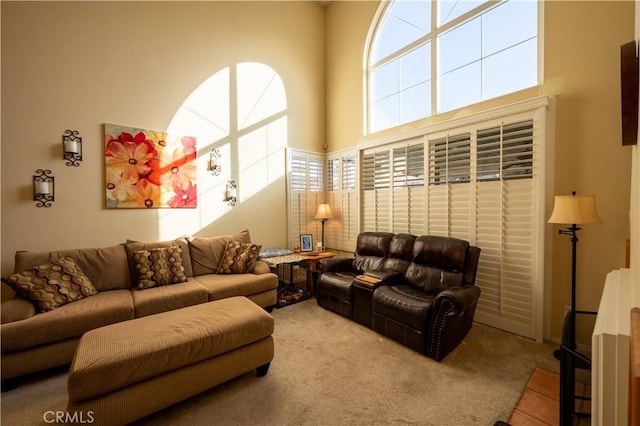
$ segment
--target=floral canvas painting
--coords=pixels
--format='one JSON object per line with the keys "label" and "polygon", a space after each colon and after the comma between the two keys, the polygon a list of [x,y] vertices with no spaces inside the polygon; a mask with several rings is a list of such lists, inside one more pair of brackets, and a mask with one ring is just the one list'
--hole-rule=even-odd
{"label": "floral canvas painting", "polygon": [[163,132],[140,129],[105,123],[106,208],[197,208],[196,141],[194,137],[174,135]]}

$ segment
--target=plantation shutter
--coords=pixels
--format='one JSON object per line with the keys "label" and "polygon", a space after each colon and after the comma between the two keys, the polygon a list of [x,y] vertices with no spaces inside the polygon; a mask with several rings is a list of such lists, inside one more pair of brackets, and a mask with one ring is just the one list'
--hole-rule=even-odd
{"label": "plantation shutter", "polygon": [[482,248],[481,261],[478,269],[477,284],[482,290],[476,313],[476,320],[490,324],[498,321],[510,331],[532,337],[533,307],[532,293],[535,264],[534,213],[535,209],[534,184],[534,129],[532,119],[478,130],[477,136],[476,217],[476,244]]}
{"label": "plantation shutter", "polygon": [[314,242],[319,242],[321,238],[320,221],[315,219],[318,204],[324,202],[323,167],[324,160],[322,155],[294,150],[290,150],[289,159],[289,204],[288,208],[289,224],[289,239],[290,247],[300,247],[300,234],[312,234]]}
{"label": "plantation shutter", "polygon": [[424,179],[424,143],[420,143],[396,148],[393,149],[393,169],[392,232],[411,233],[415,235],[421,235],[425,233],[425,202]]}
{"label": "plantation shutter", "polygon": [[326,222],[325,229],[326,245],[331,248],[348,251],[354,251],[358,232],[357,221],[356,172],[356,158],[354,152],[333,154],[338,156],[327,158],[327,202],[331,207],[333,217]]}
{"label": "plantation shutter", "polygon": [[386,150],[369,153],[364,153],[362,162],[363,212],[362,218],[363,222],[362,231],[375,231],[386,232],[390,231],[390,179],[391,175],[390,170],[390,150]]}
{"label": "plantation shutter", "polygon": [[290,171],[289,175],[290,179],[289,214],[289,224],[290,230],[289,241],[290,247],[296,247],[300,245],[299,241],[299,234],[306,233],[307,210],[307,179],[306,174],[307,170],[306,163],[306,158],[304,155],[292,153],[290,157]]}
{"label": "plantation shutter", "polygon": [[428,215],[427,226],[429,234],[454,237],[471,241],[471,182],[471,133],[463,133],[429,140],[429,176],[428,199]]}
{"label": "plantation shutter", "polygon": [[482,248],[476,282],[482,291],[474,320],[531,338],[537,338],[533,297],[536,284],[534,279],[542,265],[535,260],[542,257],[535,243],[536,229],[535,207],[542,201],[536,194],[534,135],[533,120],[516,120],[493,125],[479,124],[457,133],[427,135],[428,156],[427,233],[464,239]]}
{"label": "plantation shutter", "polygon": [[340,234],[342,238],[338,242],[335,248],[348,251],[354,251],[358,233],[358,224],[357,220],[358,206],[358,201],[356,183],[356,157],[354,152],[350,154],[342,157],[341,206],[341,213],[342,225]]}

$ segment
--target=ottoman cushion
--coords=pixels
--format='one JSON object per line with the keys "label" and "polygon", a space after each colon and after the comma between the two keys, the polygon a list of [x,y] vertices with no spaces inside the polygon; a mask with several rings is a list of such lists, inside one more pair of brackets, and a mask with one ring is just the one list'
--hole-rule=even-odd
{"label": "ottoman cushion", "polygon": [[153,377],[197,363],[270,336],[274,329],[273,317],[245,297],[234,297],[144,317],[100,328],[85,333],[79,343],[68,375],[68,392],[70,401],[79,401],[106,394]]}

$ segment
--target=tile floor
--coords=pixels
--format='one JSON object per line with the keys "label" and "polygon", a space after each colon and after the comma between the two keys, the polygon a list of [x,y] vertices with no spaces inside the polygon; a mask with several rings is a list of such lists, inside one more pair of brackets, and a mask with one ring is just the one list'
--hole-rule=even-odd
{"label": "tile floor", "polygon": [[[559,423],[559,374],[541,368],[537,368],[533,373],[509,421],[510,426],[546,426],[550,425],[557,426]],[[576,395],[590,396],[590,386],[578,381],[576,383]],[[577,400],[576,405],[577,411],[590,413],[590,401],[586,400]],[[574,417],[573,426],[585,426],[590,425],[590,418],[582,418]]]}

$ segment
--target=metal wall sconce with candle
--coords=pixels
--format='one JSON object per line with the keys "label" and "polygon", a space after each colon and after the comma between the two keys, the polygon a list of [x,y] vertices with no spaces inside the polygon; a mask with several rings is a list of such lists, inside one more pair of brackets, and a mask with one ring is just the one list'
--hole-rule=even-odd
{"label": "metal wall sconce with candle", "polygon": [[82,139],[79,135],[79,132],[75,130],[66,130],[63,136],[63,159],[67,160],[66,166],[72,166],[77,167],[80,165],[79,162],[82,161]]}
{"label": "metal wall sconce with candle", "polygon": [[218,176],[221,172],[221,166],[218,161],[221,157],[220,151],[215,148],[210,151],[207,169],[214,176]]}
{"label": "metal wall sconce with candle", "polygon": [[228,202],[226,203],[230,206],[235,206],[237,199],[237,186],[235,180],[231,179],[229,179],[226,184],[225,194],[224,197],[223,201]]}
{"label": "metal wall sconce with candle", "polygon": [[36,207],[51,207],[54,200],[55,188],[54,181],[55,183],[55,178],[51,174],[51,170],[38,169],[33,177],[33,190],[34,194],[33,199],[36,203]]}

